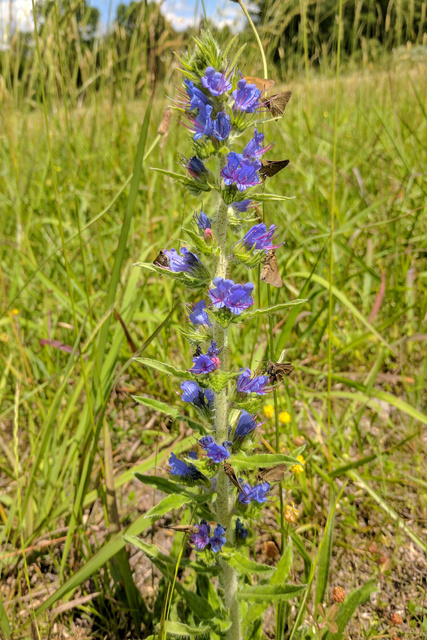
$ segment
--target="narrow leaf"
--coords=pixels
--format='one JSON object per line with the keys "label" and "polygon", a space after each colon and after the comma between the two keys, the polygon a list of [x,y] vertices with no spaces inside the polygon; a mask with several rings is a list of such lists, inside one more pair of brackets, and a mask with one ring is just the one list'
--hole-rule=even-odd
{"label": "narrow leaf", "polygon": [[374,581],[371,581],[354,591],[346,598],[345,602],[341,605],[339,613],[335,621],[339,630],[332,634],[329,630],[323,638],[323,640],[340,640],[351,618],[355,612],[358,605],[362,604],[367,601],[372,593],[378,590],[378,589]]}
{"label": "narrow leaf", "polygon": [[140,363],[145,366],[161,372],[181,379],[188,380],[193,380],[193,375],[186,371],[180,371],[171,365],[155,360],[149,358],[139,357],[133,360]]}
{"label": "narrow leaf", "polygon": [[261,574],[270,573],[276,569],[271,566],[255,562],[249,559],[242,554],[236,551],[234,554],[227,557],[223,556],[224,560],[231,566],[236,569],[238,573],[243,574]]}
{"label": "narrow leaf", "polygon": [[235,595],[238,601],[247,600],[250,602],[260,602],[264,601],[269,602],[279,602],[291,599],[305,590],[306,585],[298,585],[282,584],[284,585],[250,586],[245,587]]}
{"label": "narrow leaf", "polygon": [[235,469],[257,469],[261,467],[271,467],[280,464],[298,465],[303,466],[296,458],[283,454],[258,454],[250,456],[246,456],[243,452],[231,457],[230,462]]}

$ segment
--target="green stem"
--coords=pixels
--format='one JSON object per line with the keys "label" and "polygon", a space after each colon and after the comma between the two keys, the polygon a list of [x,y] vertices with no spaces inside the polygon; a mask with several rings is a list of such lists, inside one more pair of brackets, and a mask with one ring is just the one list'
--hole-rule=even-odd
{"label": "green stem", "polygon": [[[234,569],[224,562],[220,561],[225,599],[225,603],[229,613],[231,624],[227,634],[228,640],[240,640],[240,625],[239,606],[235,596],[238,588],[237,574]],[[217,520],[226,530],[227,543],[234,544],[234,535],[231,525],[230,490],[229,479],[221,467],[218,473],[216,506]],[[226,242],[228,219],[228,208],[219,194],[218,201],[215,234],[219,250],[215,273],[215,277],[225,278],[227,274],[227,259]],[[227,386],[221,392],[215,395],[214,405],[215,409],[215,432],[216,442],[220,444],[228,439],[228,399]],[[229,367],[229,353],[228,330],[214,322],[213,331],[213,338],[221,352],[221,369],[226,371]],[[221,159],[219,171],[222,167]]]}
{"label": "green stem", "polygon": [[243,0],[237,0],[242,9],[254,34],[256,40],[259,48],[262,60],[263,66],[263,72],[265,80],[267,77],[267,64],[263,46],[255,26],[248,12],[246,7],[242,1]]}

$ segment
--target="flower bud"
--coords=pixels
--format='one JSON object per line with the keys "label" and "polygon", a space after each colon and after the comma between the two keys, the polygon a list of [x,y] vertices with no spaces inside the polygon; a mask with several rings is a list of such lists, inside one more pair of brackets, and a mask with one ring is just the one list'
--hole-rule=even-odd
{"label": "flower bud", "polygon": [[341,587],[336,585],[333,589],[332,598],[334,603],[338,603],[340,604],[344,602],[345,596],[345,590]]}
{"label": "flower bud", "polygon": [[273,559],[279,554],[279,550],[276,545],[274,541],[266,541],[263,546],[263,552],[269,559]]}

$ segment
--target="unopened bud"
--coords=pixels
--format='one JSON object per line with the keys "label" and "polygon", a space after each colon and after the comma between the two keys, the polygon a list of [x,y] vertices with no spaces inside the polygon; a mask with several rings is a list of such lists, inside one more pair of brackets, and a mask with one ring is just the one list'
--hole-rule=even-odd
{"label": "unopened bud", "polygon": [[204,231],[204,237],[206,242],[208,239],[208,237],[210,241],[213,241],[213,236],[212,229],[209,228]]}
{"label": "unopened bud", "polygon": [[390,622],[394,625],[399,625],[403,624],[403,620],[401,615],[400,614],[395,612],[391,615]]}
{"label": "unopened bud", "polygon": [[263,546],[263,552],[268,558],[273,559],[279,554],[279,551],[274,541],[266,541]]}
{"label": "unopened bud", "polygon": [[296,436],[293,441],[294,446],[299,447],[305,444],[306,441],[305,440],[304,436],[300,435],[301,436]]}
{"label": "unopened bud", "polygon": [[336,585],[333,589],[332,598],[334,603],[338,603],[340,604],[344,602],[345,598],[345,590],[341,587]]}
{"label": "unopened bud", "polygon": [[162,120],[157,130],[157,133],[161,135],[167,135],[170,125],[172,114],[172,109],[168,106],[164,111]]}

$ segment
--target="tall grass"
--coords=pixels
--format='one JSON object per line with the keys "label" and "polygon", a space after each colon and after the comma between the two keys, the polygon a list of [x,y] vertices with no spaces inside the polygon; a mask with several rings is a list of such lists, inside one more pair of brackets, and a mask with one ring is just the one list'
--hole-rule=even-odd
{"label": "tall grass", "polygon": [[[154,43],[150,21],[157,26],[159,15],[142,13],[131,38],[117,25],[113,37],[87,45],[72,14],[61,21],[52,11],[39,33],[39,57],[18,36],[2,57],[4,73],[1,80],[0,265],[1,316],[0,325],[0,466],[1,472],[0,527],[3,612],[16,637],[26,636],[30,622],[37,637],[45,637],[49,620],[44,610],[58,606],[58,598],[94,619],[100,634],[120,634],[126,623],[110,611],[132,609],[135,623],[149,623],[151,614],[132,584],[122,533],[136,535],[150,527],[152,521],[137,513],[133,472],[147,473],[166,464],[169,449],[190,446],[185,432],[137,410],[129,394],[138,392],[169,403],[175,396],[174,381],[164,381],[132,362],[133,351],[187,367],[188,353],[176,322],[184,311],[180,289],[131,267],[135,262],[153,259],[160,248],[177,246],[179,225],[189,222],[199,202],[150,169],[153,165],[177,171],[177,150],[188,150],[185,129],[173,118],[167,139],[156,134],[163,112],[181,79],[174,73],[173,50],[180,51],[187,41],[165,28]],[[313,502],[323,507],[319,489],[325,483],[333,492],[337,477],[364,487],[367,504],[377,503],[384,518],[425,550],[412,504],[413,526],[400,515],[389,476],[423,485],[421,425],[427,425],[426,398],[426,184],[424,179],[427,83],[424,64],[414,59],[390,70],[388,63],[352,75],[346,66],[336,82],[329,79],[337,30],[317,74],[306,47],[306,75],[302,77],[297,55],[281,69],[293,73],[293,96],[283,119],[275,125],[273,158],[289,157],[292,165],[279,177],[296,199],[265,210],[286,243],[279,262],[287,288],[277,296],[309,298],[303,309],[282,318],[272,330],[277,355],[285,348],[297,371],[279,398],[279,408],[289,410],[293,421],[279,436],[283,447],[302,431],[310,441],[307,478],[301,481],[301,501],[307,521],[314,518]],[[244,330],[233,346],[237,363],[253,352],[255,365],[262,360],[268,344],[268,326]],[[255,46],[247,46],[247,70],[261,71]],[[272,70],[279,67],[272,55],[281,45],[264,32]],[[331,200],[335,218],[333,242],[329,245]],[[151,109],[149,103],[155,74],[159,75]],[[96,604],[77,599],[96,592]],[[264,440],[275,437],[267,422]],[[43,570],[54,576],[49,584],[43,577]]]}

